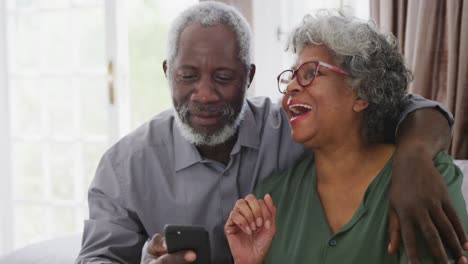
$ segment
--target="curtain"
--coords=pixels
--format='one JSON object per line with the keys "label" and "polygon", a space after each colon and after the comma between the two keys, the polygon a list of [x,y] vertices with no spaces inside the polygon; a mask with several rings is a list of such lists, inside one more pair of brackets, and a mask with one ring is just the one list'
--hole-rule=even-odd
{"label": "curtain", "polygon": [[453,136],[449,152],[456,159],[468,159],[468,4],[463,0],[370,0],[371,17],[377,24],[381,30],[392,33],[397,37],[409,68],[413,71],[414,79],[409,88],[410,92],[420,94],[429,99],[441,102],[455,115],[455,125],[453,131]]}

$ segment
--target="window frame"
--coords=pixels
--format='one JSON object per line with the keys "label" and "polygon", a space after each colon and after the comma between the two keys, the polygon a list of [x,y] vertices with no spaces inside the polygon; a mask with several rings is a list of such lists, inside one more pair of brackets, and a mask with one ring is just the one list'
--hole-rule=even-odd
{"label": "window frame", "polygon": [[8,251],[12,249],[11,237],[13,237],[12,222],[12,215],[13,210],[12,199],[11,160],[10,156],[11,150],[11,136],[9,104],[9,86],[7,62],[8,60],[6,32],[7,29],[6,24],[7,18],[6,5],[6,1],[0,1],[0,17],[4,19],[0,19],[0,121],[0,166],[2,169],[2,183],[0,186],[0,208],[2,208],[0,215],[0,230],[2,235],[0,238],[0,254]]}

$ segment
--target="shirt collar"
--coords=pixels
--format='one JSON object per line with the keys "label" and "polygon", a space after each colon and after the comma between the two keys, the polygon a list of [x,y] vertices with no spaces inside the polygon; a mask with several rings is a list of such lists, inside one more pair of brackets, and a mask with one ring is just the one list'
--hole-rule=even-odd
{"label": "shirt collar", "polygon": [[[202,161],[202,158],[195,146],[186,140],[181,134],[174,120],[172,126],[174,145],[175,157],[175,168],[176,172],[192,165],[201,161]],[[173,113],[176,114],[178,113]]]}
{"label": "shirt collar", "polygon": [[[244,113],[244,119],[241,123],[239,128],[239,132],[238,139],[236,145],[243,146],[251,148],[258,149],[260,145],[260,126],[257,125],[257,122],[263,122],[260,120],[256,120],[251,108],[248,100],[247,99],[243,107],[247,107]],[[232,150],[234,151],[236,147]]]}
{"label": "shirt collar", "polygon": [[[251,148],[258,149],[260,144],[260,131],[256,123],[257,122],[251,109],[247,101],[243,106],[247,108],[244,113],[244,118],[240,124],[238,138],[230,154],[237,154],[243,146]],[[176,172],[188,167],[203,160],[203,157],[199,153],[195,145],[191,144],[183,137],[174,121],[172,127],[174,142],[174,147],[176,155],[175,160],[175,168]]]}

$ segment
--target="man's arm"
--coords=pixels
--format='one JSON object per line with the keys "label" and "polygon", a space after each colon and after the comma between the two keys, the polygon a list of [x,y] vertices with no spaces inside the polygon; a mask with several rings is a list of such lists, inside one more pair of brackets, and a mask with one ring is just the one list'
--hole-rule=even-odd
{"label": "man's arm", "polygon": [[89,191],[89,219],[85,223],[81,250],[75,264],[128,263],[140,263],[141,253],[143,245],[147,238],[144,234],[144,230],[136,215],[130,211],[124,206],[123,197],[125,193],[122,189],[119,181],[111,163],[105,154],[98,167],[96,174]]}
{"label": "man's arm", "polygon": [[[448,192],[454,207],[458,214],[465,228],[468,228],[468,216],[462,191],[463,175],[460,169],[453,164],[453,159],[444,152],[439,152],[434,160],[435,166],[440,173],[443,177],[444,184],[447,186]],[[428,249],[427,245],[423,244],[420,239],[418,242],[418,246],[422,263],[433,263],[431,254]],[[450,260],[453,261],[454,257],[451,255],[449,255]],[[468,252],[465,252],[465,257],[468,257]]]}
{"label": "man's arm", "polygon": [[[466,235],[462,225],[454,209],[442,177],[431,161],[441,149],[447,148],[450,138],[450,129],[449,124],[453,123],[450,113],[446,112],[442,107],[429,100],[423,100],[419,97],[412,97],[404,113],[396,135],[397,147],[394,160],[390,196],[390,222],[391,244],[388,251],[394,252],[399,248],[400,228],[402,237],[408,258],[413,263],[420,263],[417,250],[416,237],[417,229],[422,232],[422,236],[428,244],[434,259],[446,263],[447,255],[444,248],[445,244],[453,255],[459,257],[463,255],[463,243],[468,248]],[[433,108],[437,107],[438,111]]]}

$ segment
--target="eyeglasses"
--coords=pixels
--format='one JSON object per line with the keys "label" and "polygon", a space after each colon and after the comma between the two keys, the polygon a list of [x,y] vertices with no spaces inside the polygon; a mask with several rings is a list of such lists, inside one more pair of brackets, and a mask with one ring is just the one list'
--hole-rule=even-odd
{"label": "eyeglasses", "polygon": [[313,82],[313,81],[319,73],[320,67],[325,67],[333,71],[346,75],[350,76],[350,73],[340,68],[321,61],[310,61],[302,64],[295,70],[286,70],[280,73],[277,78],[278,84],[278,89],[280,93],[285,94],[288,86],[293,79],[297,76],[297,80],[299,84],[303,87],[307,86]]}

